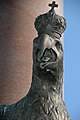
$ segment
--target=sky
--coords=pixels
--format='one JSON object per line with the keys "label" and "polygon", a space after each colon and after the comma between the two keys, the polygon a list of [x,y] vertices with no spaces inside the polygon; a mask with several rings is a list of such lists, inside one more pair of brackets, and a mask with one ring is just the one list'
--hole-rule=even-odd
{"label": "sky", "polygon": [[68,110],[72,120],[80,120],[80,0],[64,0],[64,15],[66,19],[67,25],[67,27],[64,33],[64,99]]}

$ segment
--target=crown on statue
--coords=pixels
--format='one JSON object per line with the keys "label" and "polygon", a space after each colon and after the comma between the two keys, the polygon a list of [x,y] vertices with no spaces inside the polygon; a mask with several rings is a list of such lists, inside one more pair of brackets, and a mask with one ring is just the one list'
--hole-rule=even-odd
{"label": "crown on statue", "polygon": [[35,27],[38,32],[38,34],[47,33],[53,32],[52,33],[54,34],[55,33],[59,35],[61,38],[61,35],[64,31],[66,27],[66,22],[65,18],[56,14],[54,8],[59,6],[56,4],[55,5],[55,1],[53,1],[51,5],[50,3],[49,5],[51,8],[52,9],[48,12],[37,17],[34,24],[35,24]]}

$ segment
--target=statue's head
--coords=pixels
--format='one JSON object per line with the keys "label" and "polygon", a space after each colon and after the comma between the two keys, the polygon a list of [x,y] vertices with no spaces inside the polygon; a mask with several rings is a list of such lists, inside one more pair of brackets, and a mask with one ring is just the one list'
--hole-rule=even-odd
{"label": "statue's head", "polygon": [[[34,54],[33,58],[34,57],[33,61],[33,65],[34,67],[35,73],[39,73],[44,74],[45,77],[47,74],[48,73],[52,75],[53,76],[61,76],[61,75],[63,72],[63,49],[62,42],[60,40],[51,38],[50,36],[46,34],[43,34],[35,40],[37,41],[37,47],[34,46]],[[40,47],[38,45],[39,44],[41,43],[38,41],[42,41],[40,40],[44,41],[43,43],[45,42],[45,47],[44,45],[42,43]],[[51,47],[52,48],[47,48],[50,47],[49,45],[48,47],[49,43],[51,46]],[[39,48],[43,47],[41,46],[44,46],[44,48],[40,49]],[[52,44],[51,45],[50,43],[52,40]],[[40,50],[44,49],[43,50],[43,51]],[[41,54],[42,51],[42,56]]]}
{"label": "statue's head", "polygon": [[38,32],[38,37],[36,41],[37,41],[37,47],[35,51],[35,58],[34,62],[36,67],[40,69],[40,71],[45,71],[45,73],[49,73],[48,72],[54,75],[59,76],[60,72],[61,74],[63,70],[63,48],[62,43],[60,39],[60,38],[66,27],[66,23],[65,19],[61,16],[60,16],[55,13],[54,6],[58,7],[57,6],[54,1],[52,5],[51,3],[50,6],[52,6],[52,8],[49,12],[44,14],[37,17],[35,21],[35,27]]}

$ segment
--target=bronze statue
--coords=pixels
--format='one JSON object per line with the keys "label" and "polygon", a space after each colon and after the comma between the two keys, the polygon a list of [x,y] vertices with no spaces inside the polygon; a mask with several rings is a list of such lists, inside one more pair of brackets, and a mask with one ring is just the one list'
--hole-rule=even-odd
{"label": "bronze statue", "polygon": [[33,44],[33,71],[32,82],[31,87],[28,94],[25,97],[15,104],[11,105],[4,105],[0,106],[0,120],[70,120],[70,118],[66,109],[63,99],[62,95],[63,95],[63,52],[63,48],[62,43],[60,39],[62,34],[64,31],[66,27],[66,22],[64,18],[63,17],[56,14],[54,8],[59,6],[53,1],[53,3],[48,5],[51,6],[51,10],[48,12],[37,17],[35,21],[35,27],[38,32],[38,37],[34,39]]}

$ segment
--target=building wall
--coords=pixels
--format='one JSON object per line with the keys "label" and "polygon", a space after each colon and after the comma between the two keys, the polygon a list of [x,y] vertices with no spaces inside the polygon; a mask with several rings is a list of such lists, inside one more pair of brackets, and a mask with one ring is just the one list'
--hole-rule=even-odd
{"label": "building wall", "polygon": [[[13,0],[15,1],[8,0],[4,0],[0,2],[0,104],[5,104],[5,103],[9,104],[14,103],[19,100],[26,95],[30,87],[32,74],[32,46],[33,40],[37,35],[36,31],[34,28],[34,24],[35,18],[39,15],[48,11],[49,9],[48,4],[52,2],[51,0],[35,0],[37,1],[31,0]],[[56,8],[57,14],[58,12],[61,16],[63,13],[63,0],[56,0],[60,7]]]}

